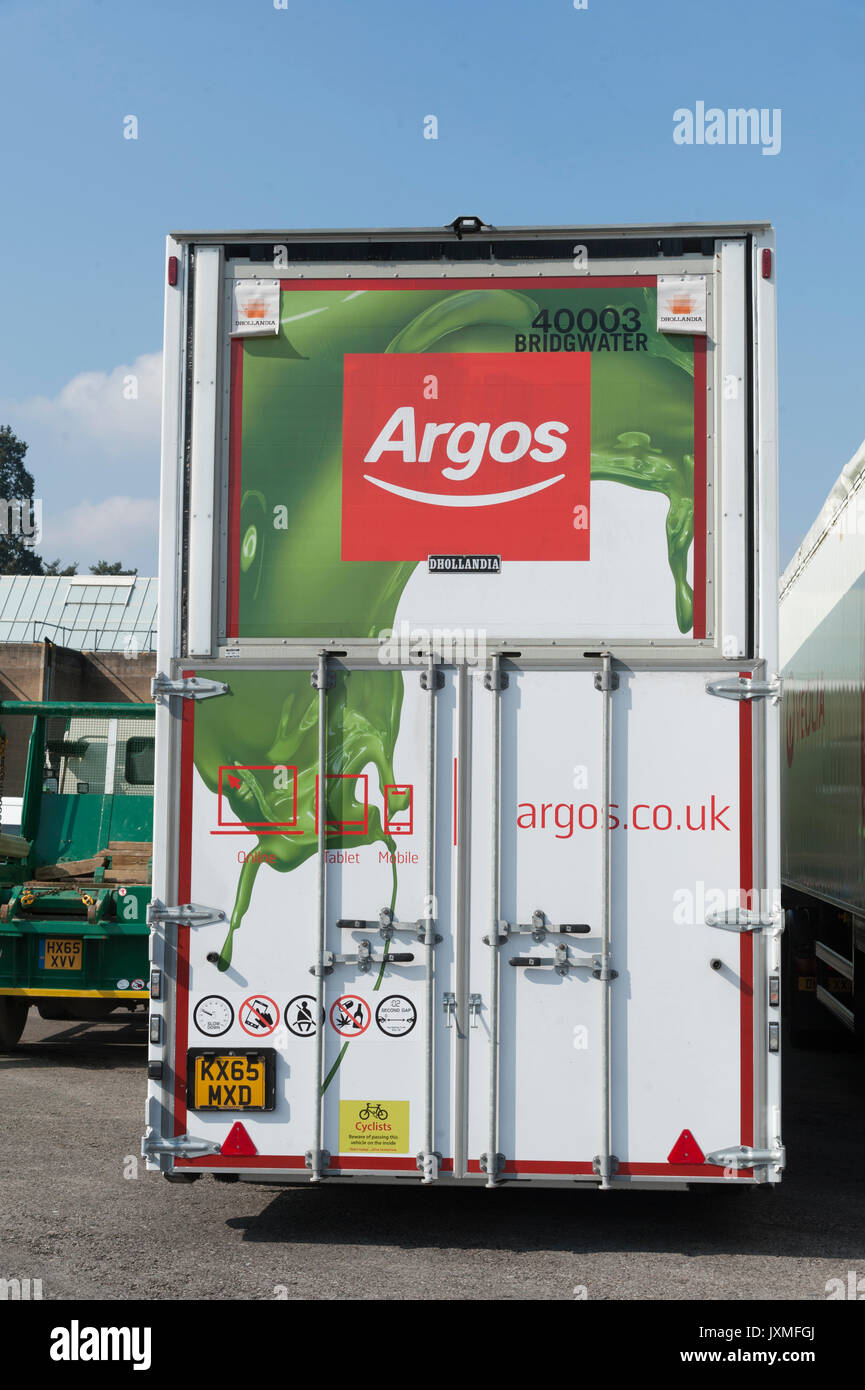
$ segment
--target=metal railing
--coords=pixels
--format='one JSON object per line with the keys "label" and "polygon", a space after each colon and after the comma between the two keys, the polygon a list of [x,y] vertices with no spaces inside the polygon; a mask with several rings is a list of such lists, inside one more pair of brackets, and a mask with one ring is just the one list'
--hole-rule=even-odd
{"label": "metal railing", "polygon": [[[129,629],[106,627],[95,628],[75,626],[69,627],[41,620],[32,620],[23,623],[11,620],[6,623],[0,620],[0,644],[18,640],[36,643],[48,638],[56,643],[77,650],[100,650],[99,643],[104,637],[110,640],[109,650],[121,651],[134,644],[136,650],[142,652],[155,652],[157,629],[155,623],[147,627]],[[18,639],[7,635],[16,627],[23,628],[26,635],[29,626],[32,636]]]}

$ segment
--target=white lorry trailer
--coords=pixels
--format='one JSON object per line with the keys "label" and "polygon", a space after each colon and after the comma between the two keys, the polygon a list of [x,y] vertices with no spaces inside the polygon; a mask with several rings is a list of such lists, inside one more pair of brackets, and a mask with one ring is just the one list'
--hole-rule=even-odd
{"label": "white lorry trailer", "polygon": [[818,1034],[830,1015],[861,1041],[865,1035],[865,762],[865,442],[841,473],[814,523],[782,577],[780,589],[780,635],[784,685],[782,735],[782,883],[789,930],[788,985],[793,1041],[804,1041]]}
{"label": "white lorry trailer", "polygon": [[154,874],[147,1162],[173,1181],[390,1182],[682,1187],[704,1182],[774,1183],[781,1177],[776,480],[775,240],[768,224],[500,229],[466,216],[441,229],[173,234],[167,243]]}

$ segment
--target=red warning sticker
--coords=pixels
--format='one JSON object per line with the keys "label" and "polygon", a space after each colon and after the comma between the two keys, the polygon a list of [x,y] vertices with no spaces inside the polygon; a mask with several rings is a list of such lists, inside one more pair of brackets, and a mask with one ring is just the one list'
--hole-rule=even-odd
{"label": "red warning sticker", "polygon": [[267,996],[253,995],[244,1000],[238,1016],[241,1027],[249,1036],[260,1037],[267,1036],[274,1031],[280,1020],[280,1011],[275,1002]]}
{"label": "red warning sticker", "polygon": [[346,1038],[359,1037],[368,1029],[371,1019],[371,1011],[366,1001],[358,996],[348,994],[337,999],[330,1009],[330,1022],[339,1035]]}

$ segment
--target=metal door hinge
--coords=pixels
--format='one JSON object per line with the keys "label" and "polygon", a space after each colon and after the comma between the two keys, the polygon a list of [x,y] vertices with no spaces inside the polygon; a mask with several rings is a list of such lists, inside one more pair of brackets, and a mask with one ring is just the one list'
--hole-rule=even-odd
{"label": "metal door hinge", "polygon": [[180,1136],[165,1138],[146,1133],[142,1140],[141,1154],[144,1158],[155,1159],[162,1155],[185,1157],[194,1157],[221,1153],[221,1146],[217,1143],[185,1134]]}
{"label": "metal door hinge", "polygon": [[786,1162],[786,1151],[783,1144],[777,1143],[773,1149],[757,1149],[742,1145],[736,1145],[706,1154],[706,1162],[719,1167],[739,1169],[748,1169],[776,1165],[783,1169]]}
{"label": "metal door hinge", "polygon": [[[319,1168],[322,1169],[326,1168],[330,1165],[331,1155],[329,1151],[323,1149],[319,1151]],[[312,1150],[307,1150],[304,1156],[306,1168],[311,1169],[314,1167],[314,1154]]]}
{"label": "metal door hinge", "polygon": [[174,696],[184,699],[200,700],[224,695],[230,693],[228,683],[205,677],[196,676],[173,679],[168,677],[163,673],[158,673],[151,680],[151,692],[155,703],[163,703],[169,697]]}
{"label": "metal door hinge", "polygon": [[783,914],[780,908],[766,914],[741,908],[719,913],[711,912],[706,914],[705,921],[707,926],[734,932],[744,933],[769,928],[783,931]]}
{"label": "metal door hinge", "polygon": [[603,1179],[607,1179],[615,1175],[618,1169],[619,1161],[616,1155],[612,1154],[605,1156],[595,1156],[593,1159],[593,1171]]}
{"label": "metal door hinge", "polygon": [[200,926],[216,924],[228,920],[225,911],[211,907],[191,903],[175,906],[166,906],[158,898],[148,904],[146,918],[148,925],[153,926],[169,923],[191,926]]}
{"label": "metal door hinge", "polygon": [[705,689],[708,694],[722,698],[740,701],[747,701],[764,698],[769,698],[773,704],[777,704],[781,698],[782,682],[779,676],[775,676],[770,680],[756,680],[750,677],[729,678],[707,682]]}
{"label": "metal door hinge", "polygon": [[442,1156],[438,1151],[430,1153],[419,1153],[416,1160],[418,1170],[422,1172],[424,1183],[429,1183],[437,1180],[439,1176],[439,1167]]}
{"label": "metal door hinge", "polygon": [[619,676],[617,672],[613,670],[603,670],[595,673],[594,678],[594,688],[599,691],[603,691],[607,690],[614,691],[618,689],[619,685]]}
{"label": "metal door hinge", "polygon": [[480,1155],[479,1164],[481,1171],[488,1174],[492,1171],[495,1175],[503,1171],[506,1162],[504,1153],[497,1152],[494,1157],[494,1165],[491,1171],[489,1163],[488,1154],[485,1152]]}
{"label": "metal door hinge", "polygon": [[[310,672],[310,682],[312,687],[317,690],[322,688],[326,690],[332,688],[335,679],[334,674],[328,663],[328,654],[324,652],[319,652],[319,665]],[[321,678],[323,672],[323,684]]]}

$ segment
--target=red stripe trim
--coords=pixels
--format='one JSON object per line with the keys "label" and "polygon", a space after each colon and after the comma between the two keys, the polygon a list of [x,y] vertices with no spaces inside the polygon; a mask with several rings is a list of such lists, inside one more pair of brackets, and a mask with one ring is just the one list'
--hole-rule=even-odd
{"label": "red stripe trim", "polygon": [[226,585],[226,635],[233,638],[239,634],[239,584],[241,485],[242,410],[243,374],[243,340],[239,338],[231,340],[229,453],[228,545]]}
{"label": "red stripe trim", "polygon": [[[180,840],[178,862],[178,901],[184,903],[189,901],[191,894],[191,853],[195,701],[184,699],[181,720],[181,772],[179,818],[180,824]],[[186,1058],[188,1027],[189,953],[189,927],[177,926],[177,974],[175,1031],[175,1136],[186,1132]],[[194,676],[194,671],[183,671],[183,677]]]}
{"label": "red stripe trim", "polygon": [[[696,1165],[676,1165],[664,1163],[620,1163],[616,1175],[629,1176],[714,1177],[722,1178],[726,1170],[722,1167],[708,1164]],[[510,1160],[505,1163],[503,1173],[592,1175],[594,1170],[591,1162],[568,1162],[549,1160]],[[478,1160],[469,1160],[466,1168],[469,1173],[478,1174],[483,1173]],[[751,1170],[741,1169],[737,1171],[737,1177],[751,1177]]]}
{"label": "red stripe trim", "polygon": [[693,340],[694,382],[694,512],[693,585],[693,621],[692,636],[696,639],[706,637],[707,592],[706,565],[707,494],[706,459],[707,410],[706,383],[706,338],[696,336]]}
{"label": "red stripe trim", "polygon": [[[302,1155],[258,1155],[242,1158],[225,1155],[213,1155],[192,1159],[177,1158],[175,1162],[176,1167],[203,1169],[278,1169],[303,1170],[307,1165]],[[667,1176],[685,1178],[711,1177],[723,1178],[726,1170],[716,1165],[672,1165],[668,1163],[621,1163],[617,1171],[620,1176]],[[328,1171],[416,1171],[416,1158],[337,1155],[331,1159]],[[505,1163],[504,1174],[557,1174],[592,1175],[594,1170],[591,1162],[578,1163],[547,1160],[514,1160]],[[466,1170],[471,1174],[483,1174],[478,1160],[469,1160]],[[440,1172],[453,1172],[453,1158],[444,1158],[440,1164]],[[753,1175],[750,1169],[736,1170],[736,1178],[749,1178]]]}
{"label": "red stripe trim", "polygon": [[[175,1165],[186,1168],[279,1169],[303,1170],[306,1166],[305,1157],[300,1155],[258,1155],[246,1157],[242,1159],[228,1155],[214,1155],[191,1159],[177,1158]],[[354,1170],[361,1171],[418,1171],[416,1157],[401,1158],[386,1156],[337,1156],[332,1157],[326,1172]],[[453,1159],[441,1159],[440,1172],[453,1172]]]}
{"label": "red stripe trim", "polygon": [[[740,938],[740,1029],[741,1065],[741,1144],[748,1146],[753,1145],[754,1123],[753,1109],[754,1101],[754,1021],[753,1014],[754,940],[751,932],[743,932]],[[751,701],[739,702],[739,727],[740,873],[741,905],[748,908],[753,885],[753,811],[752,796],[753,762],[752,713]]]}
{"label": "red stripe trim", "polygon": [[453,795],[453,844],[457,847],[458,839],[457,815],[458,795],[458,758],[454,756]]}
{"label": "red stripe trim", "polygon": [[506,277],[467,278],[454,276],[444,277],[423,277],[408,279],[280,279],[281,290],[319,291],[344,289],[349,293],[360,291],[439,290],[443,288],[498,289],[503,287],[573,289],[581,287],[604,289],[617,288],[656,288],[657,276],[619,276],[590,277],[576,274],[571,277],[514,278]]}

